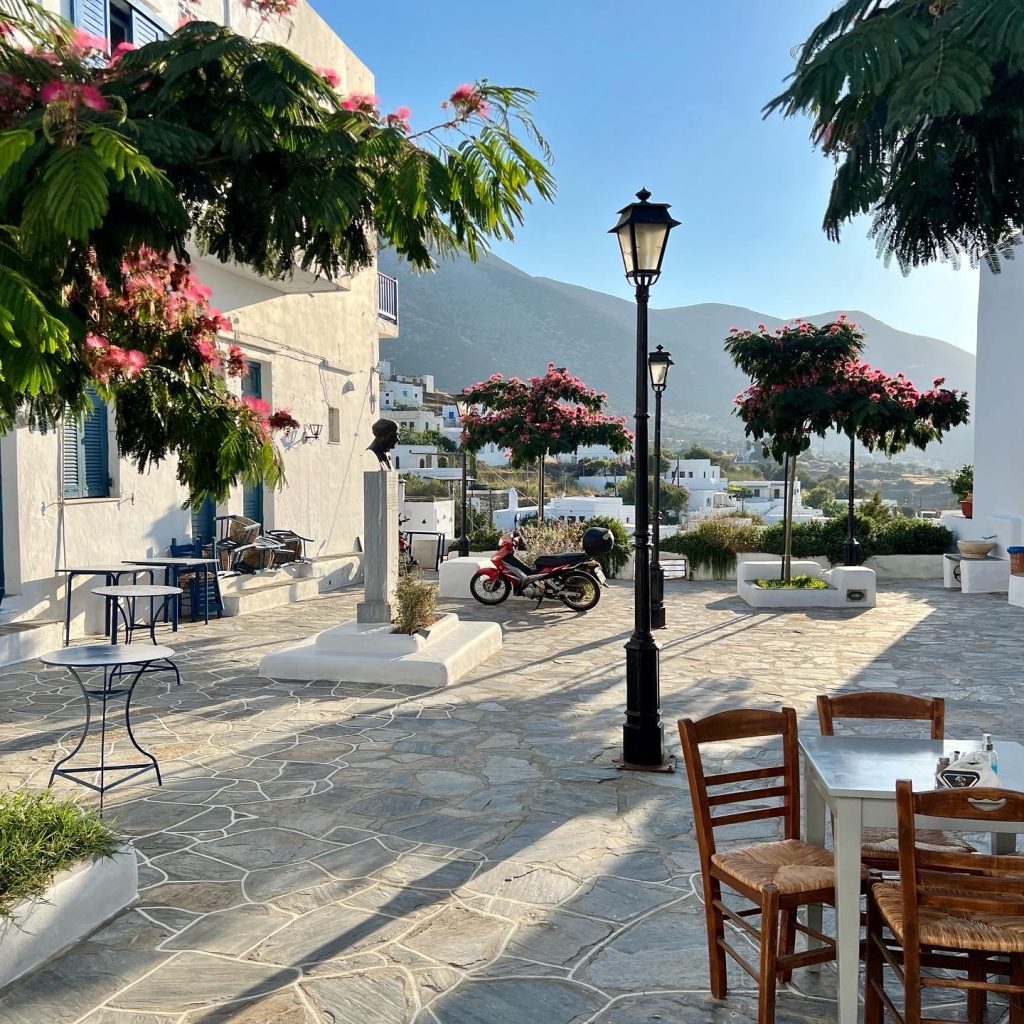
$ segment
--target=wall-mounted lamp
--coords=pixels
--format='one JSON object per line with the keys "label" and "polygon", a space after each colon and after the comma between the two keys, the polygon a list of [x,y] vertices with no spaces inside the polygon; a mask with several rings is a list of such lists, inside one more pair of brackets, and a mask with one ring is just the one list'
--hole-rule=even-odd
{"label": "wall-mounted lamp", "polygon": [[317,441],[321,435],[322,429],[322,424],[316,423],[311,423],[306,425],[305,431],[302,438],[302,442],[313,441]]}

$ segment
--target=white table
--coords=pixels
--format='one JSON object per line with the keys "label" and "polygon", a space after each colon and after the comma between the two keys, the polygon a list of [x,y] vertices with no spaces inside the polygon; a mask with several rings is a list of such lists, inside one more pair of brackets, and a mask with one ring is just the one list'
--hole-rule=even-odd
{"label": "white table", "polygon": [[[808,736],[799,740],[804,756],[804,791],[806,811],[806,841],[824,847],[826,806],[832,811],[836,888],[836,932],[839,1010],[838,1024],[856,1024],[858,1017],[861,864],[860,857],[862,826],[896,826],[895,782],[899,779],[911,779],[915,790],[934,790],[938,756],[978,749],[981,738],[941,741],[859,736],[830,737]],[[1024,745],[995,738],[1001,784],[1009,789],[1024,790]],[[1016,844],[1015,833],[1024,832],[1024,822],[1005,822],[999,832],[992,832],[992,853],[1012,853]],[[992,822],[928,819],[929,826],[969,832],[992,831]],[[810,927],[821,929],[821,906],[808,909]]]}

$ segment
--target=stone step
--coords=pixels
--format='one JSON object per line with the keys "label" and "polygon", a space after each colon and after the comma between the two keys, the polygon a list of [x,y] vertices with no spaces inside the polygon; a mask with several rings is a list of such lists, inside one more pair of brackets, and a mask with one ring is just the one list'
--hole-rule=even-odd
{"label": "stone step", "polygon": [[7,624],[0,616],[0,665],[9,665],[35,659],[40,655],[61,648],[63,640],[63,624],[58,621],[44,620],[22,621]]}
{"label": "stone step", "polygon": [[224,604],[224,614],[228,617],[287,605],[298,601],[316,597],[319,593],[318,581],[315,577],[284,578],[254,576],[245,578],[249,581],[244,587],[227,589],[223,584],[231,580],[222,581],[222,597]]}

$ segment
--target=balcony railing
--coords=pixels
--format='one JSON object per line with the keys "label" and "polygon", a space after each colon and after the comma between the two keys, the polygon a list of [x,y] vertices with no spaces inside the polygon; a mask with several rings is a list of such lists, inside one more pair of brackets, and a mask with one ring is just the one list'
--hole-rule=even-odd
{"label": "balcony railing", "polygon": [[398,325],[398,283],[395,279],[378,271],[378,315],[387,322]]}

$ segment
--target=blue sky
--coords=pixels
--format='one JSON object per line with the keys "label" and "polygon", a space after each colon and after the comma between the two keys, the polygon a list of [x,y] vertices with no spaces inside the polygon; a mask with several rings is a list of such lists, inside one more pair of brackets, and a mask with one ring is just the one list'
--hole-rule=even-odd
{"label": "blue sky", "polygon": [[819,227],[831,179],[831,164],[810,148],[807,123],[775,117],[763,122],[759,109],[778,92],[793,63],[790,52],[832,7],[831,0],[725,0],[649,0],[643,5],[617,0],[522,0],[512,4],[447,4],[394,0],[376,11],[337,0],[313,0],[321,14],[375,74],[383,109],[410,105],[415,128],[432,124],[440,103],[459,83],[480,78],[538,89],[535,118],[554,150],[558,195],[554,203],[534,205],[514,243],[496,245],[494,252],[525,271],[620,295],[629,295],[614,239],[605,233],[635,191],[644,185],[683,222],[670,239],[662,278],[651,297],[656,307],[722,301],[780,317],[835,309],[860,309],[903,330],[934,336],[973,351],[976,337],[977,274],[941,265],[913,272],[909,279],[877,258],[864,221],[849,226],[839,246],[827,240]]}

